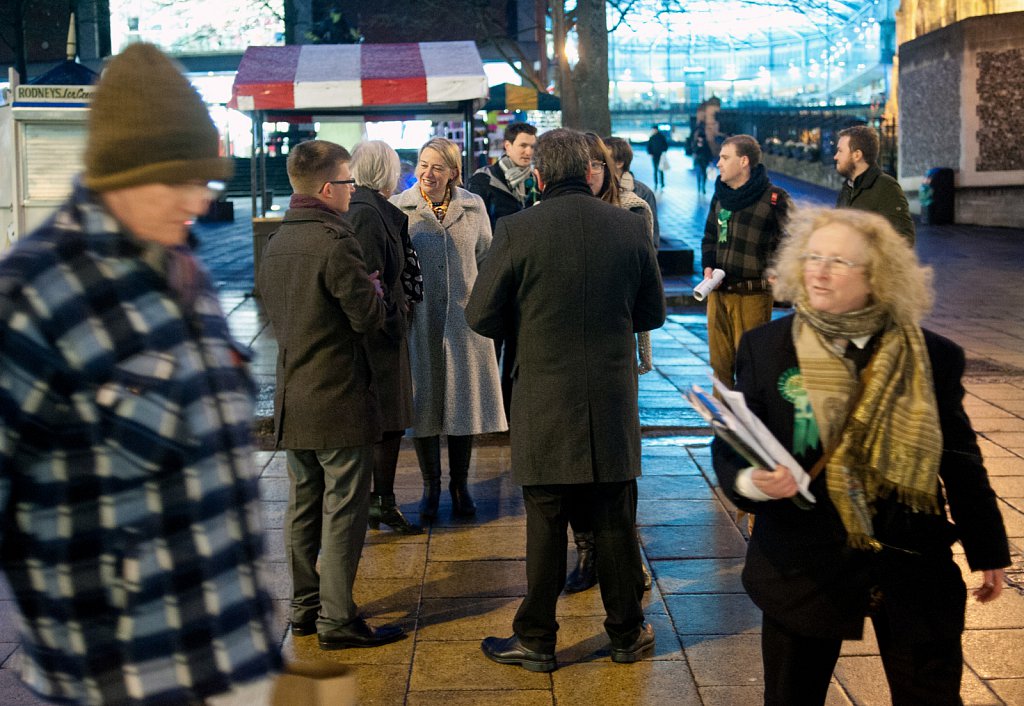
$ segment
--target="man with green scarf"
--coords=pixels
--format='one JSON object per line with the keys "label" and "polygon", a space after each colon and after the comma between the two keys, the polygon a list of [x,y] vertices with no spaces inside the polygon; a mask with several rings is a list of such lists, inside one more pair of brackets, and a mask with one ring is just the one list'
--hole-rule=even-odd
{"label": "man with green scarf", "polygon": [[[483,198],[493,233],[499,218],[516,213],[539,201],[539,193],[532,167],[533,153],[537,140],[537,127],[523,122],[509,123],[504,132],[504,154],[496,163],[478,169],[468,182],[468,189]],[[495,339],[495,348],[501,370],[501,387],[506,418],[510,419],[510,407],[513,371],[516,355],[516,342],[509,334],[502,338]]]}
{"label": "man with green scarf", "polygon": [[717,165],[720,172],[706,223],[702,246],[703,276],[708,279],[716,268],[725,271],[724,281],[707,297],[708,341],[711,367],[716,377],[729,387],[733,386],[735,353],[743,332],[770,321],[773,298],[765,271],[782,237],[791,201],[786,191],[771,184],[761,160],[761,150],[756,140],[750,135],[737,135],[724,140]]}

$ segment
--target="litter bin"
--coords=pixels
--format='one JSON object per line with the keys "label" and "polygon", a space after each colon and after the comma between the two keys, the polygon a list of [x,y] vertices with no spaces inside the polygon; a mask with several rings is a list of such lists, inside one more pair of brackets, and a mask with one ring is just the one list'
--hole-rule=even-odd
{"label": "litter bin", "polygon": [[954,170],[949,168],[932,168],[927,173],[920,189],[919,195],[921,207],[921,220],[923,224],[936,225],[952,224],[954,220],[955,192],[954,185]]}

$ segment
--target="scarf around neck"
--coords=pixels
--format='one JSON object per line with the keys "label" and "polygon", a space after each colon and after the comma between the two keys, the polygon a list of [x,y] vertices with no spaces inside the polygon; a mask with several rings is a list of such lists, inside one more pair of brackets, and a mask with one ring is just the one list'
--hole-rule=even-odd
{"label": "scarf around neck", "polygon": [[[917,325],[896,323],[877,304],[842,316],[813,310],[803,297],[796,302],[793,332],[802,384],[807,393],[824,449],[834,448],[825,468],[827,490],[848,534],[848,543],[854,548],[879,550],[882,546],[874,537],[873,519],[875,501],[895,494],[896,501],[916,512],[938,513],[938,473],[942,450],[942,437],[930,363],[922,330]],[[847,340],[873,334],[880,335],[877,349],[858,381],[855,367],[845,359],[835,339]],[[863,383],[860,397],[854,401],[859,382]]]}
{"label": "scarf around neck", "polygon": [[525,182],[531,176],[532,172],[531,166],[523,167],[515,164],[508,155],[504,155],[499,159],[498,164],[504,175],[506,181],[516,197],[522,202],[526,199],[526,189]]}
{"label": "scarf around neck", "polygon": [[304,208],[317,209],[340,217],[341,212],[329,206],[316,197],[303,194],[296,193],[291,196],[288,207],[293,209],[300,208]]}
{"label": "scarf around neck", "polygon": [[716,179],[715,188],[715,196],[722,208],[734,212],[741,210],[755,203],[771,185],[764,164],[758,164],[751,172],[750,179],[737,189],[731,188],[722,181],[720,176]]}

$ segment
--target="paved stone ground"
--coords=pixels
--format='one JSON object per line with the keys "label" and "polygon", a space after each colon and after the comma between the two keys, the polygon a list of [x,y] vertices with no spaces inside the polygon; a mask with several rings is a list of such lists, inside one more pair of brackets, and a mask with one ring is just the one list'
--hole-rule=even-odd
{"label": "paved stone ground", "polygon": [[[387,531],[369,531],[357,586],[357,599],[371,622],[396,621],[408,628],[409,639],[382,648],[321,653],[314,638],[292,638],[286,633],[289,581],[284,561],[282,525],[288,486],[283,454],[268,450],[258,452],[273,596],[284,653],[293,658],[331,660],[355,666],[362,704],[467,704],[518,705],[671,704],[717,706],[754,704],[760,702],[759,614],[739,585],[746,540],[717,488],[709,462],[708,431],[680,399],[679,389],[708,381],[705,317],[689,295],[694,276],[665,282],[675,314],[652,337],[656,370],[641,378],[641,418],[645,433],[638,522],[644,556],[657,582],[644,601],[658,638],[653,659],[632,665],[614,665],[608,657],[600,596],[596,589],[560,600],[559,671],[546,675],[493,664],[481,655],[478,642],[486,635],[510,635],[512,617],[525,588],[525,520],[520,490],[509,481],[509,451],[504,437],[491,438],[475,452],[471,479],[480,514],[473,522],[450,520],[448,498],[443,499],[440,521],[424,536],[401,537]],[[979,435],[1012,542],[1016,564],[1003,597],[993,605],[968,605],[963,696],[966,704],[1024,704],[1024,564],[1024,325],[1020,316],[1024,308],[1024,231],[949,226],[918,228],[918,253],[936,269],[937,304],[927,324],[963,345],[968,354],[966,406]],[[240,203],[235,224],[201,227],[202,255],[210,264],[234,333],[257,350],[253,370],[261,382],[262,414],[268,414],[276,345],[251,296],[252,248],[245,203]],[[864,640],[845,645],[827,703],[871,706],[890,702],[869,623]],[[659,194],[663,238],[699,250],[699,238],[709,199],[695,193],[693,172],[678,169],[668,174],[668,187]],[[17,621],[9,590],[0,594],[0,704],[41,704],[18,683]],[[414,453],[403,448],[396,486],[399,500],[414,520],[420,485]],[[802,203],[833,204],[834,192],[780,177],[776,180]],[[640,179],[649,178],[648,162],[639,154],[635,166]],[[979,583],[964,567],[969,587]]]}

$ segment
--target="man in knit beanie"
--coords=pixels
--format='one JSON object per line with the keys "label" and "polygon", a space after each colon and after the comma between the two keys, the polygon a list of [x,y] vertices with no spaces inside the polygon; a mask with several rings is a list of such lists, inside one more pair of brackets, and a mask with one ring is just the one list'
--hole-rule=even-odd
{"label": "man in knit beanie", "polygon": [[187,248],[189,223],[209,207],[210,181],[228,179],[232,163],[218,155],[218,134],[202,101],[175,64],[152,45],[135,44],[109,62],[93,100],[84,171],[64,205],[0,261],[0,518],[0,565],[14,590],[22,620],[22,679],[42,697],[77,704],[265,704],[268,678],[280,665],[270,599],[261,581],[262,537],[250,441],[253,395],[243,347],[232,339],[208,276]]}

